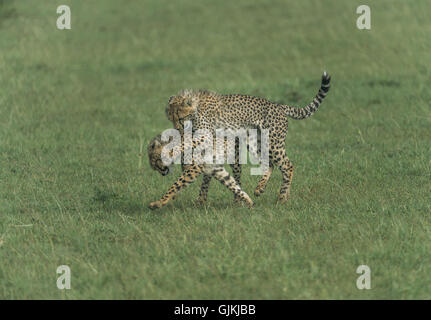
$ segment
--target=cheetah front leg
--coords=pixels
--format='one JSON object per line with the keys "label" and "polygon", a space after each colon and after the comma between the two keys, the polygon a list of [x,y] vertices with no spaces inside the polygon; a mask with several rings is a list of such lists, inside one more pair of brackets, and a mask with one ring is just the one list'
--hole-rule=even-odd
{"label": "cheetah front leg", "polygon": [[202,205],[206,203],[207,199],[210,182],[211,182],[212,176],[207,174],[204,174],[202,183],[198,199],[195,202],[196,205]]}
{"label": "cheetah front leg", "polygon": [[[241,186],[241,175],[242,169],[241,164],[237,163],[230,165],[232,170],[233,177],[236,183],[240,188]],[[240,201],[241,200],[235,193],[234,195],[234,200],[236,203]]]}
{"label": "cheetah front leg", "polygon": [[202,172],[202,166],[198,165],[192,165],[188,166],[181,176],[171,187],[161,198],[160,200],[150,203],[149,206],[152,209],[160,208],[166,205],[169,201],[173,200],[180,191],[185,188],[190,184],[194,182]]}
{"label": "cheetah front leg", "polygon": [[[212,177],[211,175],[205,174],[204,174],[202,183],[198,199],[195,202],[196,205],[201,205],[206,204],[209,187]],[[233,174],[233,177],[237,186],[241,188],[241,184],[240,180],[241,176],[241,165],[237,163],[231,165],[232,170]],[[242,200],[243,200],[239,195],[239,194],[234,192],[234,200],[237,204],[238,203]]]}
{"label": "cheetah front leg", "polygon": [[[239,162],[239,143],[235,143],[235,163],[230,165],[232,170],[233,177],[236,183],[240,188],[241,186],[241,174],[242,168],[240,163]],[[199,196],[195,203],[197,204],[195,205],[201,205],[206,204],[209,187],[212,177],[211,175],[204,174],[203,180]],[[234,193],[234,200],[235,202],[239,202],[242,200],[238,195]]]}
{"label": "cheetah front leg", "polygon": [[[240,188],[241,186],[241,181],[242,167],[240,163],[240,151],[241,153],[240,146],[240,139],[236,139],[234,149],[235,147],[235,163],[231,164],[230,165],[230,166],[232,170],[233,177],[236,183]],[[235,193],[234,195],[234,202],[238,204],[241,200]]]}
{"label": "cheetah front leg", "polygon": [[254,205],[247,193],[242,190],[240,185],[241,165],[235,163],[232,167],[234,174],[234,178],[231,177],[227,171],[223,168],[211,169],[204,174],[202,185],[198,200],[196,202],[197,205],[201,205],[205,203],[207,199],[208,190],[210,182],[213,176],[234,193],[234,198],[237,203],[244,201],[250,208]]}
{"label": "cheetah front leg", "polygon": [[213,176],[225,186],[234,193],[235,197],[245,202],[245,203],[249,208],[253,207],[254,204],[252,200],[248,195],[247,193],[242,190],[240,186],[236,183],[235,179],[227,172],[223,166],[219,167],[217,167],[210,169],[212,176]]}
{"label": "cheetah front leg", "polygon": [[[259,181],[255,189],[254,194],[257,198],[258,197],[263,194],[270,178],[272,174],[274,166],[272,161],[270,159],[269,161],[269,165],[268,169],[263,175]],[[259,129],[257,137],[257,141],[252,140],[251,142],[249,139],[249,151],[253,156],[254,157],[260,159],[261,157],[261,136],[260,131]]]}

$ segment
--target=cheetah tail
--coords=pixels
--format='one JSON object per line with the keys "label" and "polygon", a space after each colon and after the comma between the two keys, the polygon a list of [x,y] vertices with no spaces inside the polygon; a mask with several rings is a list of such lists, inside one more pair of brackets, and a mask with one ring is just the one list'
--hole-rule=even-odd
{"label": "cheetah tail", "polygon": [[288,116],[294,119],[301,120],[310,117],[319,107],[326,95],[329,90],[330,86],[330,82],[331,78],[325,70],[322,76],[321,86],[317,94],[311,103],[304,107],[303,108],[299,107],[287,106]]}

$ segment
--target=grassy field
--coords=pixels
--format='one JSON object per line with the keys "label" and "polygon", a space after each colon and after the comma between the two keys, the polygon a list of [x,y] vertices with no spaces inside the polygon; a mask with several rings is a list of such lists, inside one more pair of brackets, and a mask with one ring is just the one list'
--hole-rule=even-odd
{"label": "grassy field", "polygon": [[[113,0],[11,1],[0,0],[0,298],[5,299],[309,299],[431,299],[431,50],[430,1],[370,1],[372,30],[356,29],[356,8],[362,1],[201,1],[123,1]],[[214,181],[206,207],[193,207],[201,180],[187,189],[170,205],[158,211],[147,210],[148,203],[158,199],[181,173],[179,167],[167,178],[150,169],[145,151],[149,139],[171,126],[163,111],[169,97],[184,88],[204,88],[223,93],[245,93],[295,105],[306,105],[317,91],[323,69],[332,74],[332,88],[321,108],[310,120],[290,121],[286,152],[296,168],[289,204],[275,204],[282,177],[276,170],[264,196],[257,198],[254,210],[234,206],[232,194]],[[70,4],[73,29],[61,31],[56,28],[58,4]],[[356,289],[356,268],[363,263],[371,268],[371,290]],[[57,290],[57,266],[68,265],[72,271],[71,290]],[[251,196],[259,177],[249,175],[249,165],[243,169],[243,187]]]}

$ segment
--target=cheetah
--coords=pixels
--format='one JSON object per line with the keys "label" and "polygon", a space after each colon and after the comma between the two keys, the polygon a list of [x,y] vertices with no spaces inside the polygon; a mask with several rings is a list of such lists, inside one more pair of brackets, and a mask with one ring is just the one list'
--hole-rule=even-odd
{"label": "cheetah", "polygon": [[[161,138],[161,134],[159,134],[150,141],[147,150],[150,165],[152,169],[159,172],[163,176],[170,174],[171,167],[164,164],[162,157],[162,149],[166,146],[168,142],[163,142]],[[206,203],[208,194],[209,186],[212,179],[212,175],[204,173],[200,191],[198,199],[195,202],[196,205],[202,205]],[[239,143],[235,143],[235,163],[231,164],[230,165],[232,169],[233,177],[237,185],[241,188],[241,166],[239,163],[239,155],[240,149]],[[260,156],[260,149],[257,147],[261,144],[259,138],[254,145],[250,141],[246,140],[246,145],[247,149],[258,157]],[[238,203],[242,200],[235,192],[234,195],[234,200]],[[183,171],[188,167],[182,162],[182,169]]]}
{"label": "cheetah", "polygon": [[[272,102],[263,98],[239,94],[224,95],[202,90],[183,90],[177,95],[170,98],[165,113],[176,129],[184,129],[185,120],[191,120],[195,129],[205,129],[212,133],[218,128],[238,130],[242,128],[256,128],[260,130],[269,129],[269,167],[260,180],[254,192],[255,196],[260,196],[264,191],[275,166],[279,167],[283,178],[278,199],[281,203],[286,203],[290,196],[290,188],[294,171],[293,164],[286,155],[285,140],[288,128],[288,117],[299,120],[308,118],[316,112],[329,90],[331,77],[325,71],[322,76],[320,89],[310,104],[304,107],[296,107]],[[172,190],[181,188],[181,183],[184,179],[184,174],[160,200],[150,204],[151,208],[161,207],[172,199]],[[193,148],[208,143],[210,136],[205,136],[193,140]],[[202,169],[195,166],[194,172],[186,171],[190,175],[188,181],[194,181]],[[174,158],[184,152],[184,146],[180,146],[174,150]]]}
{"label": "cheetah", "polygon": [[[196,179],[200,173],[204,174],[203,180],[199,197],[196,203],[200,205],[205,203],[207,199],[208,189],[212,176],[218,180],[225,186],[234,193],[236,203],[237,202],[244,201],[248,207],[252,207],[254,204],[250,197],[241,189],[239,181],[238,173],[241,169],[237,163],[233,164],[232,165],[235,178],[232,178],[222,165],[194,164],[186,165],[182,164],[183,174],[179,180],[172,186],[164,197],[160,201],[151,203],[150,208],[154,209],[165,205],[169,200],[173,200],[179,191],[196,180]],[[163,142],[160,134],[151,140],[148,146],[147,151],[151,168],[157,171],[164,176],[170,173],[170,166],[165,165],[162,159],[162,150],[169,142]]]}

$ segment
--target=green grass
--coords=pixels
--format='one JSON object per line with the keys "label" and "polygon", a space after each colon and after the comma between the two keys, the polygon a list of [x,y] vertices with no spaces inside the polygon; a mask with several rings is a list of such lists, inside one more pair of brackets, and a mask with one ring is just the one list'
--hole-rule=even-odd
{"label": "green grass", "polygon": [[[429,299],[431,295],[431,107],[431,55],[429,1],[371,1],[372,30],[361,31],[356,28],[356,7],[362,3],[338,1],[183,1],[52,0],[46,1],[0,1],[0,299],[86,299],[90,298],[169,299]],[[290,121],[286,152],[296,167],[289,204],[275,205],[282,177],[277,170],[253,211],[234,206],[231,193],[213,181],[207,207],[193,208],[201,180],[184,191],[172,204],[156,212],[146,208],[149,202],[158,199],[181,173],[177,167],[173,176],[163,177],[150,169],[145,151],[149,139],[171,126],[163,111],[169,97],[184,88],[204,88],[223,93],[245,93],[298,105],[306,105],[317,91],[323,69],[332,74],[332,88],[318,113],[306,121]],[[56,30],[56,6],[69,3],[72,13],[72,31]],[[363,263],[371,267],[371,290],[356,289],[356,268]],[[69,265],[72,273],[72,290],[57,290],[57,266]],[[259,177],[249,175],[249,166],[243,170],[243,187],[251,195]],[[141,144],[145,154],[139,156]]]}

